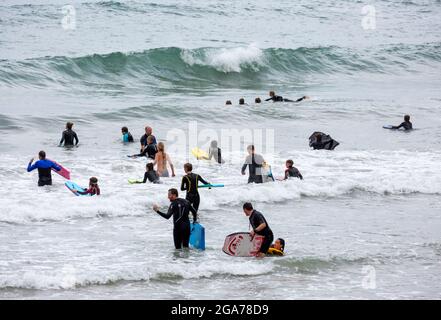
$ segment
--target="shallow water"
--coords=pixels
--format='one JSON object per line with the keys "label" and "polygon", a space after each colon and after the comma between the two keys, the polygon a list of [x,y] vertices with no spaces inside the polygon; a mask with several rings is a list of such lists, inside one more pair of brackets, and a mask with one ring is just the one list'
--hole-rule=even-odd
{"label": "shallow water", "polygon": [[[72,1],[76,11],[76,30],[64,30],[61,25],[63,1],[3,1],[0,9],[0,191],[0,297],[8,299],[173,299],[352,299],[440,299],[441,230],[440,107],[441,68],[440,1],[383,1],[377,4],[377,29],[362,30],[362,2],[280,1],[268,8],[267,2],[163,1],[157,3],[100,1]],[[166,189],[179,186],[184,162],[193,162],[195,171],[213,183],[225,183],[225,187],[201,191],[200,221],[206,228],[207,251],[175,252],[172,241],[172,224],[150,210],[154,202],[167,207]],[[248,222],[240,207],[249,200],[264,214],[276,236],[285,238],[287,254],[284,258],[249,259],[228,257],[221,250],[225,235],[248,229]],[[165,179],[162,185],[128,185],[126,179],[143,177],[146,160],[125,157],[138,152],[138,144],[121,145],[120,128],[127,125],[137,141],[146,125],[152,126],[159,141],[164,141],[177,169],[177,177]],[[102,197],[74,197],[63,185],[63,179],[54,174],[52,187],[36,188],[36,173],[26,173],[27,160],[42,150],[72,171],[72,180],[85,185],[91,176],[99,177]],[[275,176],[282,177],[285,159],[291,158],[306,179],[249,186],[239,171],[245,156],[244,147],[253,141],[271,165]],[[193,159],[188,150],[197,145],[205,149],[215,137],[221,145],[226,162],[223,166]],[[311,151],[307,139],[313,131],[324,131],[341,143],[334,152]],[[66,121],[73,121],[81,142],[78,148],[66,149],[56,147]],[[270,89],[290,99],[306,95],[312,98],[297,104],[250,103],[258,96],[265,99]],[[384,124],[400,124],[403,114],[410,114],[416,130],[407,133],[381,129]],[[243,96],[250,105],[241,107],[234,104]],[[231,107],[223,106],[227,99],[234,101]]]}

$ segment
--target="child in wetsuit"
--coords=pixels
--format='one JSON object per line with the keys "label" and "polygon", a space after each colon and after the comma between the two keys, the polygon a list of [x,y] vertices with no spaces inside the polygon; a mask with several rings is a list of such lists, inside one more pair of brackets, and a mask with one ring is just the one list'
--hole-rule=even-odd
{"label": "child in wetsuit", "polygon": [[123,142],[134,142],[134,139],[130,132],[129,132],[127,127],[122,127],[121,132],[122,130],[122,136],[123,134],[122,138]]}
{"label": "child in wetsuit", "polygon": [[192,173],[192,164],[186,163],[184,166],[184,170],[186,174],[182,179],[181,188],[182,191],[187,191],[186,198],[194,208],[197,212],[200,202],[200,197],[198,191],[198,182],[200,181],[204,184],[210,184],[206,181],[199,175]]}
{"label": "child in wetsuit", "polygon": [[398,126],[394,126],[391,128],[396,129],[404,128],[404,130],[412,130],[413,128],[412,123],[410,121],[410,117],[409,115],[405,115],[404,118],[404,122],[403,122]]}
{"label": "child in wetsuit", "polygon": [[286,165],[285,176],[283,180],[287,180],[291,177],[301,178],[299,179],[303,180],[303,176],[301,174],[298,169],[293,166],[293,160],[290,159],[286,161]]}
{"label": "child in wetsuit", "polygon": [[157,152],[158,152],[157,146],[158,145],[154,144],[154,138],[153,136],[149,136],[147,139],[147,144],[141,153],[129,156],[129,157],[133,158],[145,156],[149,158],[150,159],[154,160]]}
{"label": "child in wetsuit", "polygon": [[146,183],[147,179],[148,180],[152,183],[158,184],[159,183],[160,183],[159,177],[157,173],[154,169],[153,163],[148,163],[146,166],[146,171],[144,176],[143,183]]}
{"label": "child in wetsuit", "polygon": [[100,195],[100,189],[98,185],[98,179],[95,177],[91,177],[89,181],[89,188],[83,191],[79,190],[76,190],[77,193],[83,195],[89,194],[92,195]]}

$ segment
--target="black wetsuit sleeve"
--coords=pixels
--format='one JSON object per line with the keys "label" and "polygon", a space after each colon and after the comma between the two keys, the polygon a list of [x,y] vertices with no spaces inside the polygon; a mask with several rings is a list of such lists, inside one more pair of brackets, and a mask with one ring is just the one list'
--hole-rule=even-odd
{"label": "black wetsuit sleeve", "polygon": [[298,171],[298,175],[301,180],[303,180],[303,177],[301,173],[299,172],[301,171]]}
{"label": "black wetsuit sleeve", "polygon": [[197,212],[195,208],[189,203],[188,206],[189,204],[189,209],[193,216],[193,222],[194,224],[197,220]]}
{"label": "black wetsuit sleeve", "polygon": [[263,100],[265,101],[269,101],[274,99],[271,97],[270,98]]}
{"label": "black wetsuit sleeve", "polygon": [[305,96],[304,96],[300,98],[295,101],[295,102],[299,102],[305,99]]}
{"label": "black wetsuit sleeve", "polygon": [[242,173],[245,173],[246,168],[248,164],[249,163],[244,163],[241,170]]}
{"label": "black wetsuit sleeve", "polygon": [[405,127],[405,122],[402,123],[398,126],[394,128],[399,129],[402,127]]}
{"label": "black wetsuit sleeve", "polygon": [[65,140],[65,132],[63,132],[62,135],[62,137],[59,144],[61,145],[61,143],[62,145]]}
{"label": "black wetsuit sleeve", "polygon": [[77,134],[74,132],[75,145],[78,145],[79,141]]}
{"label": "black wetsuit sleeve", "polygon": [[143,180],[143,183],[147,183],[146,182],[148,178],[148,172],[145,172]]}
{"label": "black wetsuit sleeve", "polygon": [[199,175],[198,176],[198,180],[202,182],[204,184],[210,184],[205,180]]}
{"label": "black wetsuit sleeve", "polygon": [[166,219],[170,219],[170,218],[173,214],[173,205],[172,203],[169,207],[168,212],[166,214],[161,212],[158,209],[157,213],[161,216]]}
{"label": "black wetsuit sleeve", "polygon": [[183,178],[182,176],[181,187],[181,191],[183,191],[188,190],[188,180],[185,175]]}
{"label": "black wetsuit sleeve", "polygon": [[285,177],[284,178],[285,180],[289,178],[289,171],[287,170],[285,170]]}

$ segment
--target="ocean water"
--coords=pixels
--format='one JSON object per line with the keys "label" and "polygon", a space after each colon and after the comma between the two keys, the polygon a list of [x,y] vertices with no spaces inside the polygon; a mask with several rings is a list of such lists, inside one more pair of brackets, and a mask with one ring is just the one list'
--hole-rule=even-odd
{"label": "ocean water", "polygon": [[[42,0],[36,1],[5,1],[0,4],[0,275],[0,298],[8,299],[441,299],[441,36],[441,1],[279,1],[270,4],[266,1],[69,1]],[[179,186],[185,161],[193,162],[194,170],[212,183],[225,183],[225,187],[201,191],[200,221],[206,228],[206,251],[178,252],[173,247],[171,221],[166,221],[151,210],[152,204],[168,205],[167,189]],[[265,215],[276,237],[286,239],[286,256],[260,259],[229,257],[221,251],[224,239],[230,233],[248,230],[248,220],[240,208],[248,200]],[[119,128],[126,125],[138,141],[145,125],[151,125],[158,140],[164,142],[176,168],[176,178],[164,178],[162,185],[129,185],[126,179],[143,177],[146,160],[125,157],[138,152],[139,144],[122,145]],[[27,162],[41,150],[72,171],[72,181],[86,185],[90,176],[98,176],[102,193],[101,197],[74,197],[64,186],[64,179],[53,174],[53,186],[38,188],[36,172],[26,173]],[[285,159],[292,159],[306,179],[252,185],[239,173],[246,154],[244,148],[252,142],[269,162],[276,177],[283,176]],[[206,149],[213,138],[220,142],[226,162],[223,166],[193,158],[189,150],[196,146]],[[309,150],[308,136],[315,131],[324,131],[341,143],[333,152]],[[66,149],[57,146],[66,122],[72,121],[81,141],[78,148]],[[267,98],[269,89],[288,98],[311,97],[300,103],[253,103],[255,97]],[[404,114],[410,114],[415,130],[408,132],[384,130],[384,124],[399,124]],[[366,29],[366,10],[375,9],[375,28]],[[249,105],[236,105],[242,96]],[[225,106],[225,100],[233,100],[233,106]]]}

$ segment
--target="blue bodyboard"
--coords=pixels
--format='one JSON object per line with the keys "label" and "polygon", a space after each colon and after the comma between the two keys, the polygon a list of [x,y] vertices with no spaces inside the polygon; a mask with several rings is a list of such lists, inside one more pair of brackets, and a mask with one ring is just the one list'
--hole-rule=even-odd
{"label": "blue bodyboard", "polygon": [[[77,190],[83,191],[87,190],[85,189],[82,187],[81,187],[75,183],[71,181],[67,181],[66,183],[65,181],[65,186],[74,194],[77,196],[81,196],[82,194],[77,193],[77,192],[73,190]],[[88,194],[86,195],[90,196],[92,195]]]}
{"label": "blue bodyboard", "polygon": [[205,229],[201,224],[197,223],[191,223],[190,225],[191,231],[190,238],[190,242],[189,242],[192,247],[201,250],[205,250]]}

